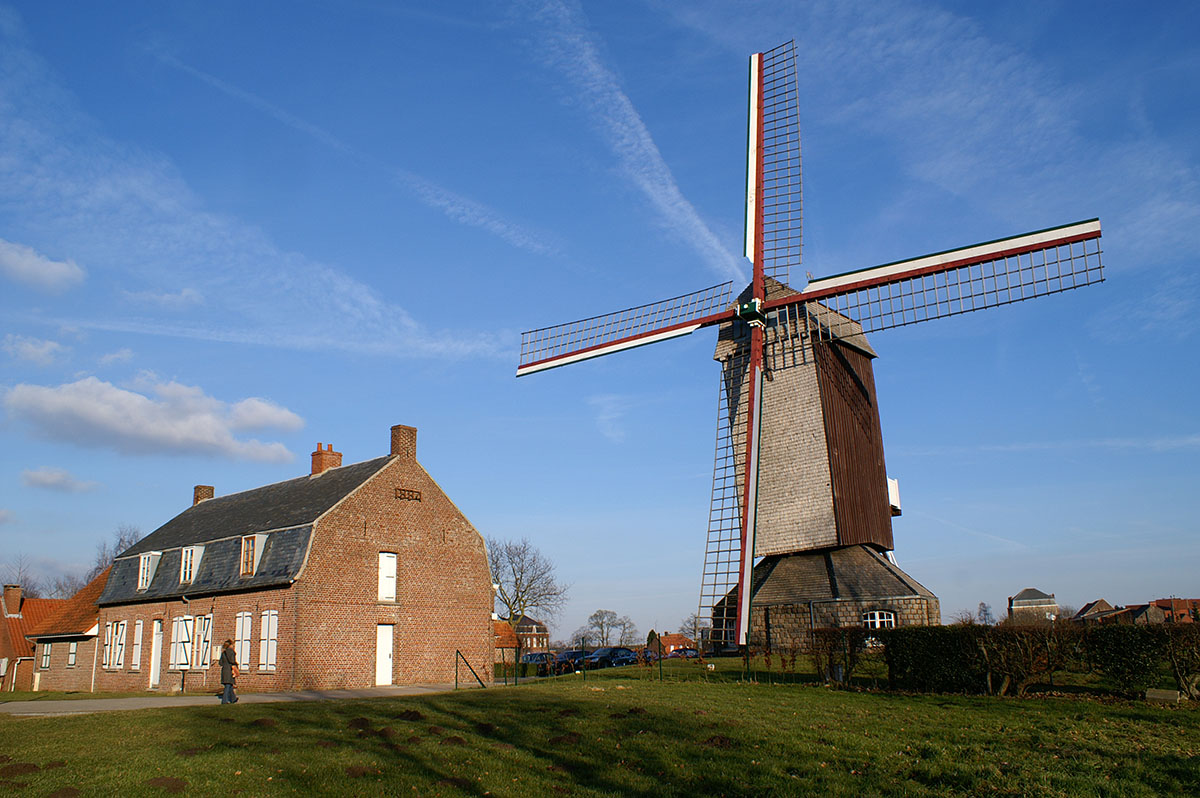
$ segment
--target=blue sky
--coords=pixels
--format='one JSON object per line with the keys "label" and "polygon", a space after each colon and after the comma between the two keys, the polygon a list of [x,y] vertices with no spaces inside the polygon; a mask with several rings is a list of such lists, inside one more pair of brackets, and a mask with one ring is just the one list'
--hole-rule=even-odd
{"label": "blue sky", "polygon": [[794,37],[798,45],[805,190],[804,271],[820,276],[1098,216],[1108,281],[1094,288],[872,336],[889,473],[900,481],[905,514],[894,523],[898,562],[942,598],[943,616],[1035,586],[1074,606],[1102,596],[1116,604],[1200,593],[1194,496],[1200,475],[1196,361],[1200,221],[1197,18],[1190,4],[735,3],[556,2],[495,3],[148,3],[0,6],[0,569],[21,554],[44,576],[88,567],[97,544],[122,523],[151,531],[190,503],[193,484],[213,484],[220,495],[304,474],[316,442],[332,443],[350,463],[386,453],[390,424],[419,426],[418,458],[485,536],[528,537],[556,561],[573,599],[553,627],[565,635],[599,607],[630,615],[642,629],[674,629],[697,605],[713,454],[718,375],[711,332],[515,380],[519,331],[649,302],[750,274],[741,252],[747,55]]}

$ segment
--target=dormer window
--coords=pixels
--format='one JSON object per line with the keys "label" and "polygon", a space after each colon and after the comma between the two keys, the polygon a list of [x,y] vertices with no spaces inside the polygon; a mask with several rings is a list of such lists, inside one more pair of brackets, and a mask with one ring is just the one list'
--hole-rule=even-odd
{"label": "dormer window", "polygon": [[137,588],[139,591],[148,589],[153,579],[158,562],[161,556],[161,552],[149,552],[140,555],[139,564]]}
{"label": "dormer window", "polygon": [[180,575],[180,584],[193,582],[203,550],[203,546],[183,547],[181,554]]}
{"label": "dormer window", "polygon": [[241,568],[240,572],[241,576],[252,576],[255,570],[257,541],[255,535],[250,535],[242,538],[241,561]]}

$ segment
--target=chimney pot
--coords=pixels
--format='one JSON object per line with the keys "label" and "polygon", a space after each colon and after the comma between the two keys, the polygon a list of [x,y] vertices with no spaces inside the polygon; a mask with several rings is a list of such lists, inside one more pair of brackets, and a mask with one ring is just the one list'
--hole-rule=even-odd
{"label": "chimney pot", "polygon": [[215,494],[213,486],[205,485],[194,485],[193,503],[193,507],[203,501],[213,498]]}
{"label": "chimney pot", "polygon": [[7,584],[3,586],[3,602],[6,615],[15,615],[20,613],[22,594],[22,587],[17,584]]}
{"label": "chimney pot", "polygon": [[342,466],[342,453],[333,451],[332,444],[325,445],[319,442],[315,450],[312,454],[312,466],[311,475],[318,475],[326,470]]}
{"label": "chimney pot", "polygon": [[391,428],[391,455],[415,460],[417,428],[404,425],[396,425]]}

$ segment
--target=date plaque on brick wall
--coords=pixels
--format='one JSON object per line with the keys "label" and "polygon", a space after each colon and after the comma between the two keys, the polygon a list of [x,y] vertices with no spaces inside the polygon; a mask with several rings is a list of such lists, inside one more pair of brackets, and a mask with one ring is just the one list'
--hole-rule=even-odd
{"label": "date plaque on brick wall", "polygon": [[395,490],[395,498],[405,501],[421,501],[421,493],[419,490],[402,488],[397,487]]}

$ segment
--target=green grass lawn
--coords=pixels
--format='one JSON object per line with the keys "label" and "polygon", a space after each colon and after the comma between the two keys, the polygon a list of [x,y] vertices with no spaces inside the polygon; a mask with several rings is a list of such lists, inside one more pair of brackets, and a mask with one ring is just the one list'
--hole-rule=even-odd
{"label": "green grass lawn", "polygon": [[655,681],[620,670],[532,682],[515,689],[474,690],[433,696],[363,701],[197,707],[36,719],[0,718],[0,790],[13,786],[23,795],[161,795],[176,789],[187,794],[492,795],[804,795],[1183,795],[1200,794],[1200,710],[1130,702],[1050,698],[1021,700],[833,691],[822,686],[727,681],[696,667],[696,681]]}

